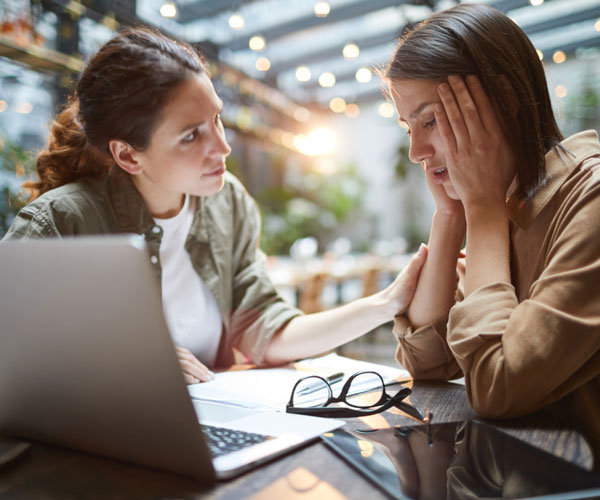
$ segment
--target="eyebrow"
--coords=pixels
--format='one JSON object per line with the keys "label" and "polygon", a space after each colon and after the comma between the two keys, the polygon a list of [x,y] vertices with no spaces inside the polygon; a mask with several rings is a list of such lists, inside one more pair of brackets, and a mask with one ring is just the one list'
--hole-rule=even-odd
{"label": "eyebrow", "polygon": [[[435,103],[432,101],[430,102],[425,102],[421,104],[416,108],[414,112],[412,112],[409,116],[409,118],[414,118],[418,116],[423,110],[426,107]],[[407,120],[402,117],[399,117],[398,121],[407,122]]]}
{"label": "eyebrow", "polygon": [[[181,134],[189,130],[192,130],[205,123],[205,120],[201,120],[201,121],[189,124],[181,128],[179,134]],[[223,108],[223,102],[220,98],[218,101],[217,109],[217,113],[215,114],[219,114],[222,112]]]}

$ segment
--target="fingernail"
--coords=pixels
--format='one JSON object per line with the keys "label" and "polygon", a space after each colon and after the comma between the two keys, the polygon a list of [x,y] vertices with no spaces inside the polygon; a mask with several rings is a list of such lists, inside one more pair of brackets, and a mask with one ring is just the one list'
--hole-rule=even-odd
{"label": "fingernail", "polygon": [[444,83],[443,83],[438,86],[438,90],[439,92],[444,94],[448,93],[449,89],[449,88],[448,84]]}
{"label": "fingernail", "polygon": [[417,254],[418,253],[419,255],[423,255],[425,251],[426,245],[423,243],[420,244]]}

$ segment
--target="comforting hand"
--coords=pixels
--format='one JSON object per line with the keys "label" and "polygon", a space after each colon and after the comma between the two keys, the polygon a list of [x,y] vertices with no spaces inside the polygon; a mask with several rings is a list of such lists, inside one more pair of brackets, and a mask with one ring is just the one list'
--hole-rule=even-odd
{"label": "comforting hand", "polygon": [[441,83],[437,89],[442,103],[435,106],[434,111],[440,134],[446,149],[446,159],[449,176],[456,191],[467,211],[473,206],[504,206],[506,193],[515,173],[514,159],[493,107],[478,78],[470,75],[464,79],[459,76],[448,76],[448,83]]}
{"label": "comforting hand", "polygon": [[175,346],[176,353],[180,362],[185,380],[187,384],[191,384],[209,381],[214,379],[214,373],[199,361],[188,349],[177,346]]}
{"label": "comforting hand", "polygon": [[426,259],[427,253],[427,246],[423,243],[418,251],[411,259],[408,264],[396,278],[393,283],[382,292],[387,294],[391,302],[393,308],[392,315],[401,314],[405,312],[413,298],[416,288],[420,272]]}

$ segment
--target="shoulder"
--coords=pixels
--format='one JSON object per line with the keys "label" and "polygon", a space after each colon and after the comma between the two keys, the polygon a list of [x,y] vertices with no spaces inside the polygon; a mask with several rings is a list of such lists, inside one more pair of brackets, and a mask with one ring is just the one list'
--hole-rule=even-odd
{"label": "shoulder", "polygon": [[45,193],[27,205],[19,212],[7,234],[7,237],[50,236],[73,235],[88,232],[84,227],[100,217],[105,213],[106,198],[102,195],[104,180],[82,179],[59,187]]}

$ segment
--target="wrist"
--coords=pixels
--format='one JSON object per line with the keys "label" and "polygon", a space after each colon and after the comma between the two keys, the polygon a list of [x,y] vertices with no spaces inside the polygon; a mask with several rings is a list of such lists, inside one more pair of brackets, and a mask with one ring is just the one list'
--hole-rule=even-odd
{"label": "wrist", "polygon": [[394,292],[391,285],[386,288],[364,299],[369,302],[368,305],[369,309],[376,315],[378,324],[382,324],[393,320],[394,316],[405,311],[407,308],[407,304],[403,304],[401,300]]}
{"label": "wrist", "polygon": [[499,220],[504,220],[508,218],[505,202],[492,203],[488,202],[486,203],[473,203],[465,206],[465,219],[468,225],[479,223],[487,223]]}

